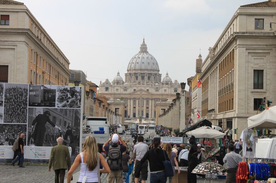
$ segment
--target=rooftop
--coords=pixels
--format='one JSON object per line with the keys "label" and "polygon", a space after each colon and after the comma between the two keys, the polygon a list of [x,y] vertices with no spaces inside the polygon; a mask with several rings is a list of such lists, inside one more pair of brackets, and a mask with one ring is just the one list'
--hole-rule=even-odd
{"label": "rooftop", "polygon": [[275,0],[274,2],[271,0],[267,1],[258,3],[249,4],[245,5],[240,6],[242,7],[276,7],[276,4]]}

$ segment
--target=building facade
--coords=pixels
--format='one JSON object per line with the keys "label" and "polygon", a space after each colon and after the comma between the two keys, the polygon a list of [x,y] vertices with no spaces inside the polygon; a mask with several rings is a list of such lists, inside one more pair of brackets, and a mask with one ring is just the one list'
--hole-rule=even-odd
{"label": "building facade", "polygon": [[49,35],[24,4],[16,1],[8,0],[0,0],[0,75],[0,82],[19,83],[38,84],[61,85],[68,85],[70,73],[69,70],[69,66],[70,62]]}
{"label": "building facade", "polygon": [[258,113],[260,105],[264,102],[264,98],[276,102],[276,86],[274,79],[276,72],[276,18],[276,4],[275,0],[270,0],[263,2],[241,6],[236,12],[213,47],[209,49],[209,54],[205,59],[202,65],[202,71],[200,78],[202,85],[201,113],[203,118],[209,119],[213,124],[221,126],[225,129],[234,129],[238,132],[235,138],[238,138],[243,129],[247,128],[247,118]]}
{"label": "building facade", "polygon": [[[167,73],[162,80],[160,72],[158,62],[148,51],[144,39],[139,52],[131,58],[127,68],[127,72],[125,75],[125,82],[118,72],[111,83],[107,78],[105,82],[101,82],[99,86],[99,95],[106,96],[108,99],[108,103],[111,110],[115,111],[116,114],[122,115],[122,123],[127,122],[154,123],[158,124],[158,116],[164,112],[170,105],[177,92],[180,92],[180,85],[175,79],[174,83]],[[157,104],[161,102],[162,103],[161,107],[157,108]]]}

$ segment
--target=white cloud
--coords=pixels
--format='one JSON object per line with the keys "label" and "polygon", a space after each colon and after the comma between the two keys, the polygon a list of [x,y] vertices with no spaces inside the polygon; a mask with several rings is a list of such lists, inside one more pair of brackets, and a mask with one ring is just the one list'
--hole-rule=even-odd
{"label": "white cloud", "polygon": [[175,11],[180,12],[184,14],[197,13],[206,13],[210,12],[211,8],[206,4],[205,0],[166,0],[164,3],[164,7],[167,8],[171,9]]}

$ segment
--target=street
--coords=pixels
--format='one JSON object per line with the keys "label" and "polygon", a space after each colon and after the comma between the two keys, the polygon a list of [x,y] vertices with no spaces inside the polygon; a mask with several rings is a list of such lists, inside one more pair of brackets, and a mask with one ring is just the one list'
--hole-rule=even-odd
{"label": "street", "polygon": [[[25,168],[20,168],[16,166],[12,166],[11,163],[6,163],[2,162],[1,164],[0,162],[0,183],[12,183],[16,182],[29,183],[46,183],[44,182],[50,183],[54,182],[54,171],[48,172],[48,167],[47,163],[35,164],[29,163],[25,163]],[[181,183],[185,183],[187,182],[186,173],[186,169],[185,171],[181,171]],[[76,183],[78,179],[79,175],[79,167],[74,173],[72,183]],[[133,141],[131,135],[121,135],[122,139],[126,141],[128,140],[132,144]],[[107,174],[102,174],[101,177],[101,183],[106,183],[107,181]],[[217,179],[219,180],[206,180],[213,183],[226,182],[222,180]],[[145,183],[150,183],[150,172],[148,169],[148,179]],[[198,183],[202,183],[206,181],[203,179],[198,179]],[[130,179],[128,180],[132,180],[132,175],[130,175]],[[178,177],[174,177],[175,180]],[[179,175],[174,175],[177,176]]]}

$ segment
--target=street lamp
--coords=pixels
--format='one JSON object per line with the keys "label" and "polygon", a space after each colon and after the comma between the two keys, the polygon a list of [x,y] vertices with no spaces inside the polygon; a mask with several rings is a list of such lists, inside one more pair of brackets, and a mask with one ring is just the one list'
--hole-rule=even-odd
{"label": "street lamp", "polygon": [[74,81],[75,86],[79,86],[80,82],[81,81],[75,80],[77,81]]}
{"label": "street lamp", "polygon": [[89,98],[90,92],[91,91],[86,91],[87,100]]}
{"label": "street lamp", "polygon": [[185,82],[181,82],[180,84],[181,88],[180,106],[179,112],[180,112],[179,128],[180,132],[181,132],[186,128],[185,121],[185,110],[186,112],[185,107],[185,88],[186,84]]}
{"label": "street lamp", "polygon": [[185,82],[181,82],[180,85],[181,85],[181,89],[184,90],[185,90],[186,83]]}

